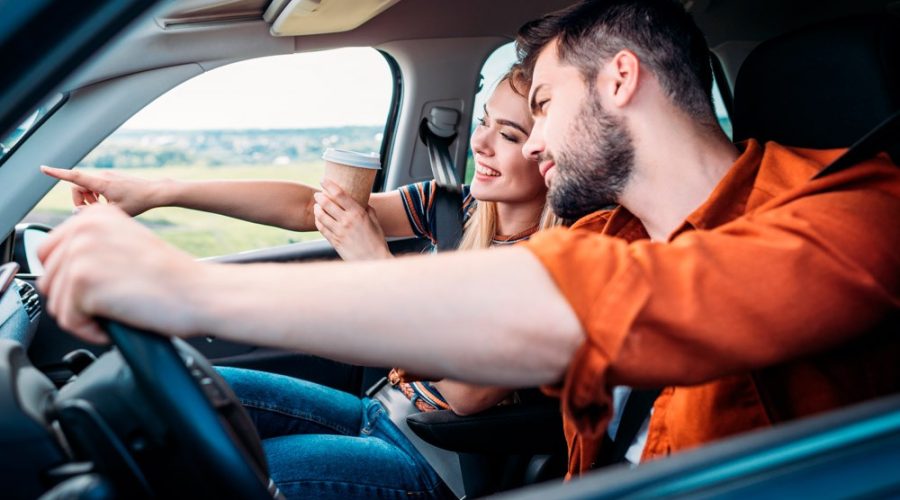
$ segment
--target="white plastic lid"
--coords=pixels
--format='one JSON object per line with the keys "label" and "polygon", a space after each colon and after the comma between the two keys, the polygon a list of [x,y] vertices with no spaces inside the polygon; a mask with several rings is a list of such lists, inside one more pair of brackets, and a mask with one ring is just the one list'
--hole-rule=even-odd
{"label": "white plastic lid", "polygon": [[325,160],[334,163],[356,167],[378,170],[381,170],[380,156],[376,153],[362,153],[346,150],[327,148],[322,157]]}

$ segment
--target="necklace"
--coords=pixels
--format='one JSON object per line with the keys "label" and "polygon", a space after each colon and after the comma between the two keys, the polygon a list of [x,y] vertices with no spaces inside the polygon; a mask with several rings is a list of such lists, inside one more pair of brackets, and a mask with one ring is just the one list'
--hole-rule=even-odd
{"label": "necklace", "polygon": [[495,245],[507,245],[517,243],[526,239],[536,232],[538,231],[538,224],[527,229],[511,235],[495,235],[492,239],[492,243]]}

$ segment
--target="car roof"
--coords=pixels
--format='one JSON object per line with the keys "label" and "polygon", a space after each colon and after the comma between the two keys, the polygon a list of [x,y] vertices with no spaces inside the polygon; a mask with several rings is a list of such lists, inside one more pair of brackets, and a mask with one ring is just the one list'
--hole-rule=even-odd
{"label": "car roof", "polygon": [[[283,53],[312,51],[351,46],[377,46],[401,40],[497,37],[512,40],[519,26],[546,13],[576,3],[570,0],[456,0],[452,2],[407,0],[389,0],[396,2],[357,28],[344,32],[296,36],[274,36],[272,26],[279,19],[265,13],[269,7],[285,3],[278,0],[178,0],[166,3],[113,44],[113,57],[100,58],[102,63],[91,65],[68,85],[69,89],[110,78],[153,68],[227,58],[248,58],[258,54],[274,52],[267,45],[277,46],[277,52]],[[727,73],[734,73],[750,49],[761,41],[815,22],[855,14],[900,10],[900,2],[885,0],[793,0],[681,0],[707,37],[710,47],[725,60]],[[334,10],[340,10],[342,4],[335,2]],[[190,40],[191,44],[182,44],[181,40]],[[207,38],[208,44],[197,43]],[[178,50],[187,45],[189,50]]]}

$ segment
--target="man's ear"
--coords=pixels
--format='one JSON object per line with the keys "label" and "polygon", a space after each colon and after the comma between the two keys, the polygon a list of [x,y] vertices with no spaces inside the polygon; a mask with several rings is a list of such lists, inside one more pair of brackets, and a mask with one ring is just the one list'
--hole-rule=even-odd
{"label": "man's ear", "polygon": [[638,57],[631,50],[623,49],[614,55],[604,67],[598,76],[598,87],[604,89],[608,95],[610,105],[621,108],[628,105],[636,93],[640,76],[640,63]]}

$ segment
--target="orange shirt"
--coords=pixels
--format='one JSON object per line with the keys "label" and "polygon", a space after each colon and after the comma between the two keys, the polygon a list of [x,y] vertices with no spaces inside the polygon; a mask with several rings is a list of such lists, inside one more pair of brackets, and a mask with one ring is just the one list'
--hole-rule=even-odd
{"label": "orange shirt", "polygon": [[812,182],[810,178],[842,152],[788,148],[774,143],[761,144],[750,140],[742,154],[704,204],[664,243],[650,241],[640,221],[623,208],[591,214],[571,227],[537,234],[525,245],[541,260],[582,323],[586,338],[573,357],[561,386],[545,389],[560,396],[569,450],[569,475],[591,468],[611,414],[610,388],[616,384],[641,388],[666,387],[655,404],[643,459],[655,458],[748,430],[900,391],[900,171],[883,156]]}

